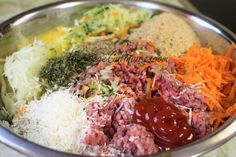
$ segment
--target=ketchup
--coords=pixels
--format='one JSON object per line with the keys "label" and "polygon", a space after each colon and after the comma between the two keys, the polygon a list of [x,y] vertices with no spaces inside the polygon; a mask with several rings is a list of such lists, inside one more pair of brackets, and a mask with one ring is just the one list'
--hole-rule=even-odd
{"label": "ketchup", "polygon": [[167,150],[183,145],[187,144],[195,140],[195,135],[193,130],[187,121],[187,117],[182,114],[175,106],[168,103],[161,97],[160,96],[158,97],[149,99],[145,98],[140,100],[140,101],[135,107],[135,111],[133,115],[133,120],[134,122],[144,126],[155,135],[155,140],[157,144],[161,150]]}

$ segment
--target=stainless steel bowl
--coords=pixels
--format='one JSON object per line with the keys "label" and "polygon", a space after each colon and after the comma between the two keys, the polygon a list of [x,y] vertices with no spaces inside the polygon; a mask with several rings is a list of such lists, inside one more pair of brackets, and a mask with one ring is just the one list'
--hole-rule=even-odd
{"label": "stainless steel bowl", "polygon": [[[16,50],[16,46],[20,39],[19,32],[28,38],[33,38],[37,35],[47,31],[60,24],[67,26],[73,24],[73,17],[79,17],[79,13],[94,5],[112,3],[121,3],[128,7],[137,7],[151,12],[160,11],[170,12],[183,17],[195,30],[203,45],[210,45],[216,51],[220,53],[225,51],[228,46],[233,43],[236,43],[236,38],[234,34],[226,28],[213,20],[201,15],[197,15],[186,10],[172,6],[151,1],[131,1],[109,0],[89,0],[87,1],[81,1],[59,2],[33,9],[18,15],[6,21],[0,25],[0,31],[2,35],[0,39],[0,58],[4,58]],[[222,145],[236,135],[236,117],[229,119],[227,123],[215,132],[191,144],[166,152],[159,153],[149,156],[163,156],[167,157],[172,156],[180,157],[199,156]],[[33,157],[66,157],[81,156],[57,151],[38,145],[20,137],[1,126],[0,127],[0,142],[20,152]]]}

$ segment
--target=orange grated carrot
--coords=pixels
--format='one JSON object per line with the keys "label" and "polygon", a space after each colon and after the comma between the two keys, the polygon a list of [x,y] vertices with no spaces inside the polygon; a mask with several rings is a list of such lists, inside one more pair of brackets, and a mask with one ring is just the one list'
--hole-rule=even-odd
{"label": "orange grated carrot", "polygon": [[129,94],[132,98],[137,99],[137,96],[135,92],[129,87],[123,87],[125,88],[121,88],[120,91],[126,95],[123,97],[127,97]]}
{"label": "orange grated carrot", "polygon": [[116,35],[115,34],[111,34],[110,39],[111,40],[115,39],[116,37]]}
{"label": "orange grated carrot", "polygon": [[28,106],[24,105],[20,106],[17,110],[17,113],[20,115],[24,115],[27,111],[28,113]]}
{"label": "orange grated carrot", "polygon": [[87,22],[89,18],[88,16],[83,16],[82,19],[84,22]]}
{"label": "orange grated carrot", "polygon": [[124,39],[130,27],[128,26],[126,27],[122,30],[119,32],[119,35],[121,39]]}
{"label": "orange grated carrot", "polygon": [[213,112],[213,115],[210,121],[214,128],[218,128],[225,120],[224,118],[229,118],[232,113],[236,111],[235,99],[236,97],[236,72],[235,61],[233,58],[233,52],[235,48],[236,50],[236,45],[234,44],[229,47],[224,55],[214,55],[210,47],[202,47],[198,44],[194,44],[194,45],[190,47],[185,55],[179,57],[171,58],[171,59],[175,64],[176,72],[177,70],[176,78],[181,81],[187,84],[195,84],[200,82],[204,86],[200,87],[201,93],[204,97],[205,102],[208,106],[209,110]]}
{"label": "orange grated carrot", "polygon": [[147,96],[151,97],[151,94],[153,89],[152,88],[153,80],[151,78],[147,78],[145,79],[147,83],[147,87],[148,86],[146,93],[147,93]]}
{"label": "orange grated carrot", "polygon": [[99,69],[104,69],[105,68],[105,64],[101,62],[98,64]]}
{"label": "orange grated carrot", "polygon": [[119,64],[116,62],[111,62],[110,65],[113,69],[115,67]]}
{"label": "orange grated carrot", "polygon": [[106,32],[103,31],[98,34],[101,36],[106,36]]}
{"label": "orange grated carrot", "polygon": [[150,67],[151,66],[155,65],[159,65],[162,66],[166,64],[163,62],[156,61],[154,62],[147,63],[143,65],[138,69],[141,71],[141,72]]}
{"label": "orange grated carrot", "polygon": [[233,58],[233,54],[235,48],[236,50],[236,45],[234,44],[232,44],[227,50],[225,54],[226,57]]}
{"label": "orange grated carrot", "polygon": [[113,17],[118,16],[120,14],[118,12],[114,11],[112,11],[111,14]]}

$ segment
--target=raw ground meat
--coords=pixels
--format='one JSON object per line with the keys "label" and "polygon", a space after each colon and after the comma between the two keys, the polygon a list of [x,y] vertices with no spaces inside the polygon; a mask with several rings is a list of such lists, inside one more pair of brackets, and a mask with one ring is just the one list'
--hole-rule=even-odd
{"label": "raw ground meat", "polygon": [[[157,146],[154,141],[154,137],[151,133],[147,131],[145,127],[137,124],[132,124],[132,116],[134,111],[134,107],[136,103],[136,100],[132,98],[122,98],[109,102],[107,105],[103,106],[97,102],[94,102],[90,105],[88,113],[88,119],[90,122],[90,129],[87,133],[85,138],[84,143],[91,146],[97,146],[97,145],[101,146],[100,155],[112,153],[113,154],[119,152],[124,152],[125,154],[142,155],[150,154],[158,152],[159,150]],[[110,145],[114,145],[108,149],[103,147],[106,145]],[[114,151],[114,146],[118,150],[120,151]],[[109,139],[112,141],[109,144]]]}
{"label": "raw ground meat", "polygon": [[90,123],[90,129],[86,134],[84,141],[85,144],[89,145],[93,145],[93,146],[97,145],[101,145],[108,144],[109,140],[108,136],[105,133],[105,131],[108,131],[113,132],[112,127],[111,129],[112,116],[114,113],[114,109],[113,105],[109,105],[113,103],[112,102],[108,102],[108,104],[104,106],[98,102],[93,102],[89,105],[88,118],[88,119]]}
{"label": "raw ground meat", "polygon": [[[97,155],[103,156],[108,155],[114,156],[141,155],[153,154],[160,151],[155,142],[153,133],[147,131],[145,127],[138,124],[134,124],[132,119],[135,105],[138,102],[139,98],[146,97],[147,89],[147,79],[153,80],[152,89],[156,88],[156,90],[151,93],[153,97],[160,95],[168,102],[187,111],[190,124],[194,130],[198,139],[205,136],[213,131],[209,121],[211,114],[208,110],[203,97],[199,91],[199,85],[187,85],[179,81],[175,77],[175,67],[172,61],[168,61],[167,66],[151,66],[143,70],[139,70],[143,63],[137,62],[128,63],[116,62],[113,64],[103,62],[104,67],[97,65],[89,68],[86,73],[79,77],[78,82],[72,87],[72,91],[84,96],[82,87],[89,86],[94,80],[99,81],[109,86],[111,86],[115,79],[118,78],[117,86],[115,92],[115,97],[105,96],[105,103],[101,104],[98,102],[90,102],[88,113],[88,120],[90,123],[90,128],[85,137],[84,142],[88,147],[97,151]],[[116,49],[116,54],[130,53],[141,47],[143,49],[149,49],[153,51],[157,51],[150,45],[138,45],[134,42],[128,42],[123,44]]]}
{"label": "raw ground meat", "polygon": [[144,72],[139,71],[140,64],[135,63],[127,66],[123,64],[119,64],[119,63],[113,67],[112,71],[113,71],[115,76],[120,78],[120,84],[125,84],[131,88],[139,97],[145,96],[145,87],[147,75],[146,77],[146,71],[142,71]]}
{"label": "raw ground meat", "polygon": [[[92,146],[101,146],[100,154],[118,153],[114,151],[114,147],[121,152],[124,152],[125,154],[142,155],[154,153],[159,151],[154,141],[153,135],[145,129],[145,127],[133,124],[132,119],[135,104],[138,102],[134,97],[128,97],[129,95],[125,94],[126,97],[118,98],[106,102],[106,104],[101,104],[94,102],[90,104],[88,115],[88,119],[90,122],[90,129],[87,133],[85,139],[85,144]],[[176,105],[183,106],[191,109],[194,114],[191,118],[191,124],[195,131],[198,139],[212,132],[213,130],[209,123],[209,120],[211,113],[207,111],[207,107],[205,103],[202,95],[198,92],[198,88],[194,86],[186,85],[175,79],[173,74],[164,69],[155,74],[153,86],[158,89],[158,90],[166,101]],[[119,87],[122,88],[130,87],[132,92],[136,93],[139,98],[145,96],[145,92],[144,87],[146,83],[145,81],[150,69],[140,72],[138,69],[140,64],[132,64],[127,67],[124,65],[119,63],[112,69],[114,76],[119,77]],[[112,147],[108,149],[108,145],[112,145]],[[141,137],[137,138],[134,138],[136,135]],[[118,89],[118,93],[123,94]]]}
{"label": "raw ground meat", "polygon": [[185,106],[193,109],[197,109],[203,111],[205,111],[207,107],[203,100],[204,99],[202,95],[199,92],[197,88],[191,87],[187,85],[185,85],[181,82],[175,79],[173,75],[166,71],[162,71],[156,75],[154,79],[155,83],[154,86],[159,89],[162,94],[169,102],[173,104],[177,104]]}
{"label": "raw ground meat", "polygon": [[124,54],[128,53],[128,54],[137,50],[146,50],[146,51],[154,53],[157,52],[157,48],[155,46],[152,42],[143,40],[144,41],[127,41],[118,46],[117,47],[115,51],[115,53],[119,53]]}
{"label": "raw ground meat", "polygon": [[95,128],[92,129],[91,127],[90,129],[87,133],[84,140],[84,143],[88,145],[94,146],[107,144],[109,141],[108,137],[104,134],[103,130]]}
{"label": "raw ground meat", "polygon": [[112,143],[118,148],[123,150],[127,153],[130,153],[136,155],[144,155],[156,153],[159,151],[158,146],[155,144],[154,139],[154,135],[153,137],[152,133],[148,132],[145,127],[138,124],[132,124],[130,125],[122,126],[118,128],[112,140]]}
{"label": "raw ground meat", "polygon": [[204,102],[204,100],[203,96],[199,93],[199,89],[195,88],[197,87],[192,87],[188,85],[186,85],[179,81],[174,78],[173,74],[171,74],[167,71],[164,70],[157,74],[156,75],[154,79],[155,79],[154,87],[158,88],[162,95],[166,100],[172,104],[183,106],[187,107],[192,109],[195,114],[192,117],[192,124],[191,124],[196,132],[198,137],[200,138],[212,132],[213,130],[209,123],[209,121],[211,113],[207,111],[207,106]]}
{"label": "raw ground meat", "polygon": [[98,102],[93,102],[89,105],[88,118],[88,119],[90,123],[90,128],[88,132],[86,134],[84,141],[85,144],[94,146],[108,144],[110,138],[112,138],[114,134],[118,127],[127,125],[131,123],[132,123],[132,118],[134,107],[136,103],[135,99],[131,98],[128,98],[124,97],[126,98],[111,100],[113,101],[108,101],[106,105],[102,104]]}
{"label": "raw ground meat", "polygon": [[127,125],[132,123],[132,118],[134,110],[134,107],[136,103],[137,103],[135,99],[131,98],[124,98],[122,99],[118,99],[116,102],[116,108],[117,108],[114,113],[112,121],[112,127],[113,125],[114,129],[116,129],[121,126]]}
{"label": "raw ground meat", "polygon": [[213,132],[213,126],[212,128],[209,124],[210,116],[211,114],[208,112],[202,112],[200,111],[192,117],[192,125],[197,135],[197,138],[200,138],[206,136],[208,134]]}

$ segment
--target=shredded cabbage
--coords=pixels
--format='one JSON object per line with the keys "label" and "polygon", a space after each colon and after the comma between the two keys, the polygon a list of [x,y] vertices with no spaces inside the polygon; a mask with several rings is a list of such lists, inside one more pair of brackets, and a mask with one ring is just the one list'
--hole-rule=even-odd
{"label": "shredded cabbage", "polygon": [[[9,84],[14,92],[12,93],[9,93],[2,96],[9,97],[13,97],[14,93],[15,98],[18,103],[18,105],[20,101],[22,103],[37,98],[41,92],[41,86],[42,86],[39,81],[38,74],[42,66],[45,65],[48,59],[48,54],[47,56],[48,48],[41,42],[39,41],[28,47],[23,48],[17,52],[13,53],[11,56],[7,57],[5,62],[4,69],[4,75],[8,80]],[[9,101],[11,101],[6,103],[9,104],[13,102],[9,99],[4,99]],[[1,92],[4,93],[4,91]]]}
{"label": "shredded cabbage", "polygon": [[4,104],[4,105],[1,106],[0,113],[1,114],[0,119],[2,120],[9,119],[7,118],[8,116],[8,112],[12,114],[13,114],[17,111],[16,110],[15,106],[17,106],[16,103],[20,104],[23,102],[18,101],[17,103],[16,96],[12,91],[11,89],[8,89],[9,86],[7,81],[5,77],[2,74],[1,76],[1,97]]}
{"label": "shredded cabbage", "polygon": [[75,25],[72,29],[71,33],[70,38],[72,45],[80,43],[86,41],[88,41],[100,39],[104,39],[104,37],[103,36],[99,37],[98,34],[104,31],[107,35],[108,34],[105,38],[111,34],[118,36],[120,36],[123,31],[127,31],[131,28],[136,27],[142,22],[147,20],[151,17],[151,13],[147,12],[143,10],[132,8],[125,8],[124,6],[117,4],[110,4],[108,5],[95,7],[85,12],[80,20],[75,20]]}
{"label": "shredded cabbage", "polygon": [[140,9],[130,8],[126,8],[121,5],[117,5],[111,4],[109,5],[96,7],[84,13],[84,16],[87,16],[88,20],[84,22],[82,18],[81,22],[85,23],[88,25],[88,31],[92,32],[90,33],[92,34],[96,34],[103,31],[110,33],[118,34],[119,33],[128,27],[128,28],[132,27],[137,26],[142,22],[147,20],[150,18],[151,14],[145,11]]}

